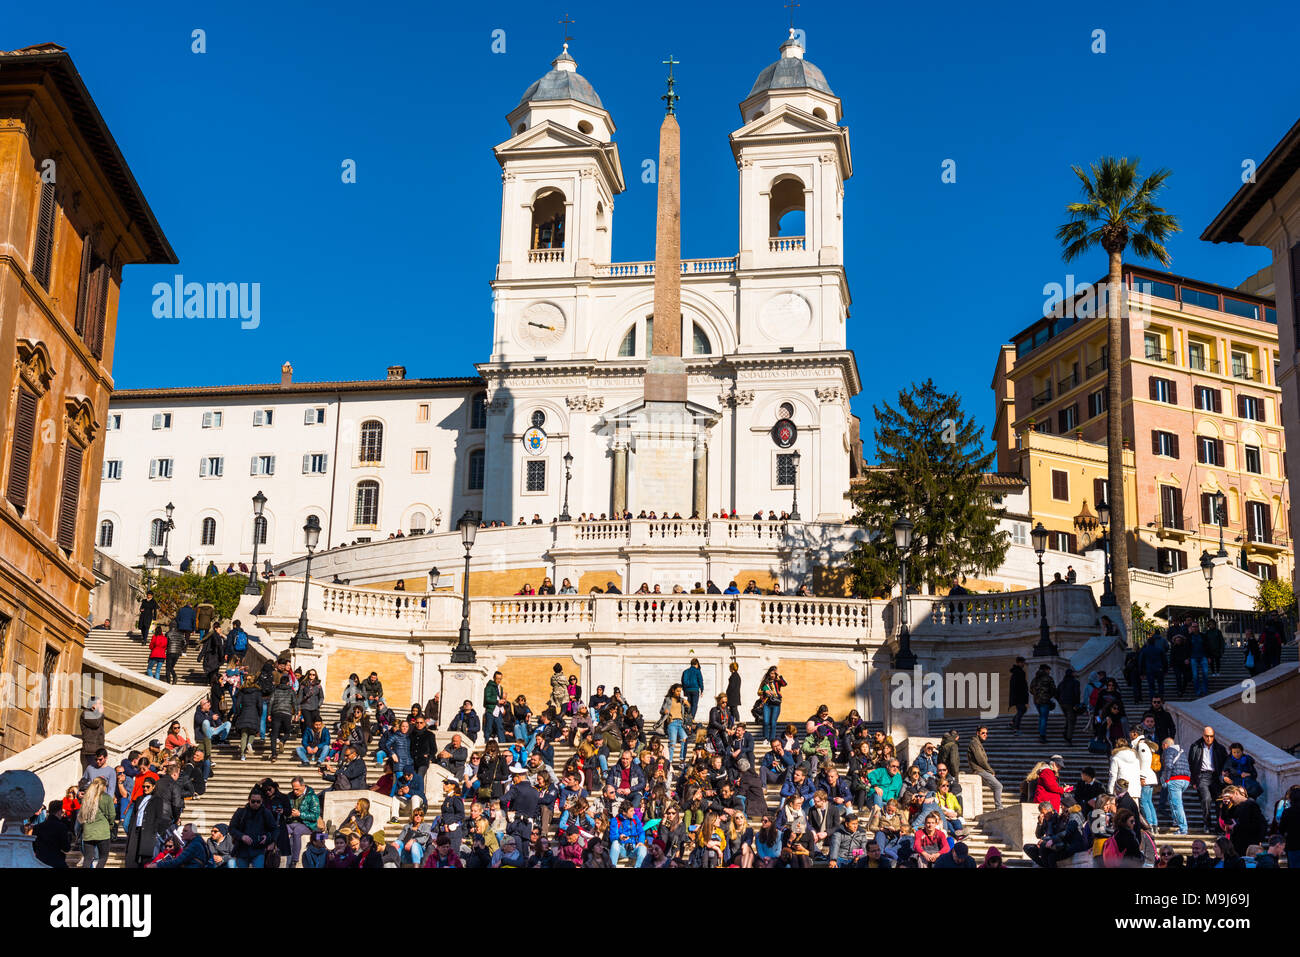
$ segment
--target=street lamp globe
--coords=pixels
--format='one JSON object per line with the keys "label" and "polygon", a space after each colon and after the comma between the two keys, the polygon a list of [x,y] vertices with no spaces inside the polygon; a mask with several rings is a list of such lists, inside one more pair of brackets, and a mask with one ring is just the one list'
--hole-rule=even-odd
{"label": "street lamp globe", "polygon": [[458,526],[461,536],[463,545],[467,550],[473,547],[478,528],[479,521],[475,512],[467,510],[458,521]]}
{"label": "street lamp globe", "polygon": [[267,497],[259,490],[252,499],[254,513],[255,517],[262,517]]}
{"label": "street lamp globe", "polygon": [[318,544],[321,530],[319,519],[315,514],[311,514],[303,527],[306,548],[310,551],[314,551]]}
{"label": "street lamp globe", "polygon": [[144,566],[147,571],[151,571],[157,566],[158,560],[158,556],[151,547],[143,556],[144,562]]}
{"label": "street lamp globe", "polygon": [[1098,520],[1100,525],[1107,526],[1110,524],[1110,507],[1108,502],[1103,501],[1098,503],[1097,507],[1098,511]]}
{"label": "street lamp globe", "polygon": [[1212,556],[1207,551],[1203,551],[1200,561],[1200,566],[1205,578],[1207,582],[1211,582],[1213,577],[1214,569],[1214,564]]}
{"label": "street lamp globe", "polygon": [[1048,530],[1039,522],[1031,532],[1031,536],[1033,543],[1033,548],[1036,554],[1041,557],[1047,549],[1047,545],[1049,534]]}
{"label": "street lamp globe", "polygon": [[896,545],[899,550],[904,552],[910,549],[914,527],[914,524],[904,516],[900,518],[893,523],[893,529]]}

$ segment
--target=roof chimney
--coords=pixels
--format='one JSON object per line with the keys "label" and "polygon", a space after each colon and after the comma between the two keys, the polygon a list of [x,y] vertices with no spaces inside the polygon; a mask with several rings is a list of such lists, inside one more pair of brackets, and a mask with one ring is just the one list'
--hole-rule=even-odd
{"label": "roof chimney", "polygon": [[290,362],[287,361],[283,363],[281,370],[281,385],[287,385],[292,383],[293,368]]}
{"label": "roof chimney", "polygon": [[387,378],[389,381],[404,380],[406,376],[406,367],[399,365],[394,366],[389,366],[387,370]]}

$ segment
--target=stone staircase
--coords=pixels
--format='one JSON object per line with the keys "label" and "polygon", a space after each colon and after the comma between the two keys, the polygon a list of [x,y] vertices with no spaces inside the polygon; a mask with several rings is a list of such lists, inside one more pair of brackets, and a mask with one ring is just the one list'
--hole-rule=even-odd
{"label": "stone staircase", "polygon": [[[1048,718],[1048,745],[1039,744],[1037,737],[1037,717],[1032,708],[1025,716],[1018,737],[1012,729],[1010,715],[1002,715],[990,720],[975,718],[931,718],[930,728],[932,736],[941,737],[949,729],[958,729],[963,771],[969,771],[966,756],[966,747],[980,725],[988,725],[990,735],[984,746],[990,762],[1004,788],[1004,805],[1016,800],[1020,784],[1035,764],[1057,753],[1065,759],[1063,783],[1075,783],[1082,767],[1091,766],[1103,787],[1109,784],[1109,754],[1091,754],[1087,749],[1086,715],[1076,719],[1072,746],[1064,742],[1064,719],[1058,711]],[[1201,830],[1204,820],[1202,804],[1194,788],[1187,788],[1182,795],[1190,834],[1176,835],[1168,806],[1157,791],[1155,801],[1160,826],[1168,832],[1156,835],[1157,845],[1169,844],[1177,853],[1188,854],[1193,841],[1199,838],[1212,844],[1216,836]],[[1238,684],[1248,677],[1242,648],[1230,646],[1225,653],[1219,674],[1210,676],[1211,693]],[[1129,720],[1139,719],[1149,704],[1145,683],[1141,689],[1140,704],[1134,705],[1132,689],[1123,684],[1121,679]],[[1181,696],[1171,673],[1166,679],[1165,702],[1193,700],[1190,685]],[[1297,646],[1293,643],[1283,648],[1283,661],[1297,661]],[[985,808],[993,808],[991,789],[983,788]],[[1267,818],[1278,795],[1265,794]],[[1179,741],[1186,749],[1191,741]],[[1086,685],[1088,675],[1080,677]]]}

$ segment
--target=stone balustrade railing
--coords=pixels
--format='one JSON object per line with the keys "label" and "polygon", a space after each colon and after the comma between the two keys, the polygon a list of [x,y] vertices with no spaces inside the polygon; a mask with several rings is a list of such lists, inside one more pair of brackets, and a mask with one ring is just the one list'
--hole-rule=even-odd
{"label": "stone balustrade railing", "polygon": [[[637,262],[595,264],[593,273],[599,278],[625,278],[654,276],[655,263],[651,261]],[[738,265],[738,257],[725,257],[723,258],[693,259],[682,260],[680,265],[682,275],[710,274],[734,272]]]}
{"label": "stone balustrade railing", "polygon": [[[657,635],[666,633],[771,634],[857,638],[883,634],[880,617],[884,602],[860,599],[782,596],[598,594],[594,595],[518,596],[470,598],[470,623],[473,634],[486,637],[600,633],[622,636]],[[401,593],[312,582],[308,596],[308,617],[310,630],[379,635],[453,635],[461,623],[462,597],[451,592]],[[302,603],[302,579],[285,577],[270,582],[261,623],[266,627],[296,622]]]}
{"label": "stone balustrade railing", "polygon": [[[909,630],[913,638],[968,636],[1021,629],[1029,633],[1038,627],[1042,617],[1037,589],[1003,593],[944,596],[911,595],[908,599]],[[1044,589],[1049,628],[1084,633],[1097,629],[1099,612],[1091,588],[1081,585],[1060,585]],[[893,599],[890,618],[892,634],[896,635],[900,619],[897,613],[898,599]]]}

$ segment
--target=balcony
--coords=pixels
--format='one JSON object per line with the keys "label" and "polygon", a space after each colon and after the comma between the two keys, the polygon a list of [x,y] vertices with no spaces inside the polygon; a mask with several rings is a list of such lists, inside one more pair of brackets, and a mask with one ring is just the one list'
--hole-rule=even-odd
{"label": "balcony", "polygon": [[1036,409],[1050,402],[1052,398],[1052,390],[1050,382],[1044,390],[1032,396],[1031,405],[1032,409]]}
{"label": "balcony", "polygon": [[[649,277],[654,276],[655,266],[654,261],[640,262],[597,264],[594,268],[595,276],[602,278],[626,278]],[[733,272],[738,268],[738,257],[723,258],[691,259],[681,261],[681,273],[685,275],[718,274]]]}
{"label": "balcony", "polygon": [[1232,373],[1234,378],[1250,381],[1258,382],[1262,382],[1262,369],[1253,370],[1243,367],[1233,366]]}
{"label": "balcony", "polygon": [[565,261],[565,251],[562,246],[561,248],[546,248],[530,249],[528,252],[528,263],[560,263]]}
{"label": "balcony", "polygon": [[1161,349],[1148,346],[1145,351],[1145,357],[1147,360],[1172,364],[1176,362],[1176,353],[1172,351],[1166,351]]}
{"label": "balcony", "polygon": [[783,253],[806,250],[806,238],[801,236],[794,236],[790,237],[769,237],[769,252],[774,253]]}
{"label": "balcony", "polygon": [[1062,395],[1078,386],[1080,381],[1079,376],[1075,373],[1066,378],[1059,380],[1058,385],[1058,395]]}
{"label": "balcony", "polygon": [[1087,365],[1085,369],[1085,380],[1090,379],[1104,370],[1108,369],[1108,357],[1102,356]]}
{"label": "balcony", "polygon": [[1189,356],[1187,367],[1192,370],[1216,374],[1220,373],[1220,362],[1216,359],[1209,359],[1203,356],[1194,356]]}

